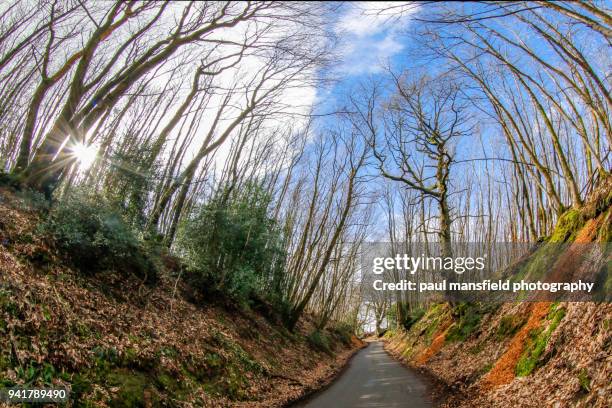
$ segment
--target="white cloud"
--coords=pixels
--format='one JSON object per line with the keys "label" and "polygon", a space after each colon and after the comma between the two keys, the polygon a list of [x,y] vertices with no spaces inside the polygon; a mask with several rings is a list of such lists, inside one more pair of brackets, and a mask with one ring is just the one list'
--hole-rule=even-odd
{"label": "white cloud", "polygon": [[343,61],[338,69],[342,74],[355,75],[377,72],[388,59],[401,52],[403,46],[399,39],[400,30],[406,27],[407,21],[419,8],[415,3],[377,2],[358,2],[348,4],[346,10],[340,16],[334,28],[335,32],[340,38],[339,53]]}

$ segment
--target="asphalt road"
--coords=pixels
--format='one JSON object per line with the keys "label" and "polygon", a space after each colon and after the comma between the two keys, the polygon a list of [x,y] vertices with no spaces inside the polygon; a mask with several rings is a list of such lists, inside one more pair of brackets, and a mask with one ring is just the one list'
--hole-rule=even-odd
{"label": "asphalt road", "polygon": [[293,407],[322,408],[391,408],[397,407],[422,408],[433,406],[427,392],[427,383],[420,378],[414,373],[389,356],[383,349],[382,343],[376,342],[371,344],[353,357],[344,371],[330,386],[312,396],[308,399],[298,403]]}

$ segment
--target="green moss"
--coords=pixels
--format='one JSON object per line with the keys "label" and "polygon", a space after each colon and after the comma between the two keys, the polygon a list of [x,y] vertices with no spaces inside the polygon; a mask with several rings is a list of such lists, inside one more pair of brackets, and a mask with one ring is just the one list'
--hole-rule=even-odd
{"label": "green moss", "polygon": [[173,376],[168,373],[162,372],[157,375],[155,379],[160,388],[167,391],[173,392],[178,390],[181,388],[179,383],[177,379]]}
{"label": "green moss", "polygon": [[497,329],[496,334],[498,340],[502,340],[506,338],[514,336],[519,329],[526,323],[526,317],[518,314],[512,314],[503,316]]}
{"label": "green moss", "polygon": [[410,359],[414,353],[414,349],[412,346],[408,345],[409,346],[406,346],[402,353],[402,357],[407,358],[405,359]]}
{"label": "green moss", "polygon": [[136,367],[140,365],[140,361],[141,361],[138,356],[138,351],[134,348],[128,348],[123,351],[123,352],[121,356],[121,365],[127,367]]}
{"label": "green moss", "polygon": [[169,357],[173,358],[178,356],[178,351],[173,347],[162,347],[158,352],[157,354],[160,356]]}
{"label": "green moss", "polygon": [[474,354],[475,355],[479,354],[484,350],[485,342],[481,342],[476,345],[472,347],[468,350],[470,354]]}
{"label": "green moss", "polygon": [[78,337],[83,338],[89,338],[94,336],[95,332],[87,325],[83,323],[79,322],[77,322],[72,328],[72,330]]}
{"label": "green moss", "polygon": [[583,392],[587,393],[591,391],[591,381],[590,377],[586,368],[583,368],[578,375],[578,378],[581,389]]}
{"label": "green moss", "polygon": [[[192,379],[195,383],[203,388],[206,393],[219,396],[224,396],[232,400],[242,400],[248,396],[249,382],[246,374],[257,375],[265,371],[261,365],[257,362],[237,343],[218,332],[213,332],[210,340],[212,347],[208,353],[201,359],[191,359],[183,368],[184,375]],[[218,353],[219,349],[223,349],[225,353]]]}
{"label": "green moss", "polygon": [[481,368],[479,372],[481,376],[487,373],[491,370],[493,366],[493,362],[490,362]]}
{"label": "green moss", "polygon": [[119,387],[119,390],[114,398],[109,402],[109,406],[127,408],[142,407],[146,407],[145,395],[145,391],[149,386],[149,380],[147,376],[139,372],[122,369],[117,369],[109,373],[106,380],[106,384],[111,387]]}
{"label": "green moss", "polygon": [[9,315],[9,316],[18,317],[19,313],[19,308],[17,304],[11,299],[12,292],[8,290],[4,289],[0,289],[0,311],[3,311]]}
{"label": "green moss", "polygon": [[511,278],[512,282],[517,282],[523,280],[535,281],[543,277],[545,273],[551,270],[558,257],[563,253],[566,248],[564,246],[557,243],[542,243],[537,249],[529,258],[529,259]]}
{"label": "green moss", "polygon": [[609,208],[606,212],[605,216],[603,216],[605,220],[603,224],[599,227],[597,235],[597,242],[608,243],[612,242],[612,208]]}
{"label": "green moss", "polygon": [[479,327],[483,316],[489,312],[489,309],[478,303],[461,303],[455,307],[453,314],[459,316],[459,319],[451,326],[445,338],[446,342],[466,341]]}
{"label": "green moss", "polygon": [[223,396],[233,400],[238,400],[246,398],[249,384],[245,374],[247,372],[234,361],[226,359],[216,353],[208,353],[205,357],[203,366],[198,367],[194,366],[185,367],[184,374],[188,377],[194,380],[194,382],[203,388],[206,393],[217,396]]}
{"label": "green moss", "polygon": [[71,380],[71,398],[78,402],[85,394],[89,393],[92,389],[92,382],[90,378],[83,374],[75,374]]}
{"label": "green moss", "polygon": [[558,308],[558,304],[554,303],[551,308],[546,320],[548,324],[546,329],[542,328],[535,329],[530,332],[527,344],[517,364],[515,371],[517,376],[521,377],[530,375],[541,363],[541,358],[544,352],[552,334],[556,329],[563,318],[566,312],[564,308]]}
{"label": "green moss", "polygon": [[445,304],[441,303],[432,305],[422,318],[414,324],[412,326],[409,332],[418,336],[424,336],[424,341],[429,345],[433,339],[434,332],[436,333],[441,322],[448,317],[449,310]]}
{"label": "green moss", "polygon": [[581,229],[585,222],[584,216],[580,210],[572,208],[561,215],[551,236],[549,242],[555,243],[572,242],[580,229]]}
{"label": "green moss", "polygon": [[351,345],[353,332],[354,332],[353,328],[349,325],[340,323],[332,326],[329,330],[330,334],[334,337],[335,340],[347,346]]}
{"label": "green moss", "polygon": [[412,310],[408,312],[406,319],[406,320],[403,324],[405,329],[408,330],[416,323],[421,319],[423,318],[426,312],[424,309],[418,308]]}

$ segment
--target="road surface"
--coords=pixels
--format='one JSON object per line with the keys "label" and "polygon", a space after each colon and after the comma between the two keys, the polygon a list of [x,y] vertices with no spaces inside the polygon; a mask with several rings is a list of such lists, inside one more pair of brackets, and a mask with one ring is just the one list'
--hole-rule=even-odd
{"label": "road surface", "polygon": [[383,349],[382,343],[376,342],[371,344],[354,356],[344,371],[330,386],[315,394],[306,400],[297,403],[294,407],[305,408],[391,408],[397,407],[416,408],[433,407],[427,391],[427,384],[414,373],[389,356]]}

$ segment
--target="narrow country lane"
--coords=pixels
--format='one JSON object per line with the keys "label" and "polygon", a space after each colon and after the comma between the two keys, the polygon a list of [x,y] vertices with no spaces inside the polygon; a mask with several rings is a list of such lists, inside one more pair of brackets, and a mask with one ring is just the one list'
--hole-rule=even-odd
{"label": "narrow country lane", "polygon": [[293,407],[322,408],[383,408],[404,407],[417,408],[433,406],[427,392],[427,384],[413,372],[392,358],[384,350],[381,342],[376,342],[363,349],[350,361],[349,365],[341,375],[327,388],[304,401],[298,403]]}

